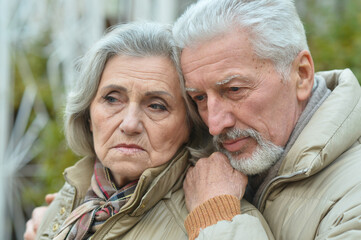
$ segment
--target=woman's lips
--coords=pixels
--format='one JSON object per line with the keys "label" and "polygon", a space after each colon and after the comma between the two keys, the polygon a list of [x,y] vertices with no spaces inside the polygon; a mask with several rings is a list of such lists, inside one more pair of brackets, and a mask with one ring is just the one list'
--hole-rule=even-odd
{"label": "woman's lips", "polygon": [[228,151],[231,152],[235,152],[239,151],[245,147],[250,137],[245,137],[243,138],[231,140],[227,140],[222,142],[222,146]]}
{"label": "woman's lips", "polygon": [[138,153],[143,151],[145,150],[141,147],[137,145],[133,144],[121,144],[117,145],[113,148],[116,149],[118,151],[120,151],[126,154],[131,154]]}

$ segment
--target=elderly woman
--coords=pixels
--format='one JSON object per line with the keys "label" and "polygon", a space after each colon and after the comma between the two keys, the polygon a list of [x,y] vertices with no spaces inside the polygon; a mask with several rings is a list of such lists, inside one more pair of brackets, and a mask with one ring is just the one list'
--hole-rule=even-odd
{"label": "elderly woman", "polygon": [[188,213],[184,201],[182,185],[190,157],[187,147],[201,146],[201,140],[209,139],[193,106],[185,93],[178,62],[178,50],[173,44],[170,30],[162,25],[150,23],[122,25],[114,28],[89,51],[82,60],[79,78],[68,98],[65,114],[65,133],[69,145],[74,152],[85,157],[64,172],[66,182],[49,208],[37,233],[37,239],[188,239],[183,222]]}

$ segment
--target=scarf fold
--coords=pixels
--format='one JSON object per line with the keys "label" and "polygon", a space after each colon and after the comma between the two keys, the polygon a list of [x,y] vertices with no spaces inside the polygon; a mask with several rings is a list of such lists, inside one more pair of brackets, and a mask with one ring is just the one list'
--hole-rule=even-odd
{"label": "scarf fold", "polygon": [[91,185],[87,192],[83,203],[74,210],[73,210],[65,221],[60,231],[54,239],[57,240],[74,240],[87,239],[93,235],[109,218],[118,213],[122,206],[126,204],[135,190],[138,180],[132,182],[119,189],[118,190],[112,179],[109,169],[105,168],[97,158],[94,164],[94,173],[91,179]]}

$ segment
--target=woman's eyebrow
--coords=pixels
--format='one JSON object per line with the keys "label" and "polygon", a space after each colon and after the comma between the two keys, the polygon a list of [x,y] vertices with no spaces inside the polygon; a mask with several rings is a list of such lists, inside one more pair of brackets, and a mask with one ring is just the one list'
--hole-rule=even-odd
{"label": "woman's eyebrow", "polygon": [[101,88],[102,90],[113,89],[125,92],[129,91],[128,90],[128,89],[122,86],[117,85],[113,84],[109,84],[111,85],[107,85]]}
{"label": "woman's eyebrow", "polygon": [[153,96],[166,95],[171,97],[174,98],[173,95],[166,91],[149,91],[147,92],[146,92],[145,96]]}

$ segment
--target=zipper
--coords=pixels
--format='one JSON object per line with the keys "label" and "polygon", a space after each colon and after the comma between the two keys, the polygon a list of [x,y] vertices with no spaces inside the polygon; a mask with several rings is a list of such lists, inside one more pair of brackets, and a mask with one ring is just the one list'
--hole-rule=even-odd
{"label": "zipper", "polygon": [[263,212],[264,204],[264,199],[266,195],[270,190],[272,184],[276,184],[284,182],[286,182],[292,178],[297,177],[295,176],[301,175],[310,170],[308,169],[302,169],[304,170],[300,170],[288,175],[279,176],[272,179],[266,186],[262,192],[260,198],[258,202],[257,207],[260,211],[261,212]]}

